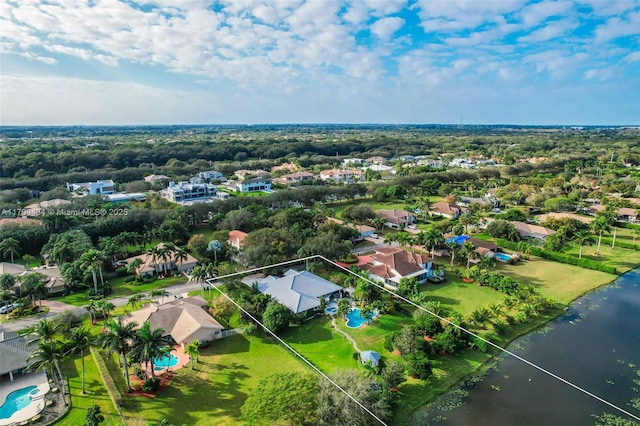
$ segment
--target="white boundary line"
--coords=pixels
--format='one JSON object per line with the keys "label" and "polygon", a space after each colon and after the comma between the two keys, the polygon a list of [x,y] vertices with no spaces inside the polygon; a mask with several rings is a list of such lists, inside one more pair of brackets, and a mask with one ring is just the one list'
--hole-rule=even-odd
{"label": "white boundary line", "polygon": [[363,405],[297,352],[247,312],[239,305],[220,290],[213,286],[213,282],[223,279],[239,275],[245,275],[254,272],[260,271],[290,264],[299,263],[311,260],[320,259],[332,265],[341,270],[359,278],[374,286],[435,317],[461,330],[495,348],[571,387],[597,400],[634,419],[640,421],[640,417],[621,408],[597,395],[526,359],[498,345],[467,329],[462,327],[443,317],[434,313],[402,296],[399,295],[376,282],[368,279],[320,255],[314,255],[303,258],[282,262],[275,264],[234,273],[206,280],[212,286],[227,298],[289,349],[308,364],[316,371],[344,393],[375,418],[382,424],[385,424]]}

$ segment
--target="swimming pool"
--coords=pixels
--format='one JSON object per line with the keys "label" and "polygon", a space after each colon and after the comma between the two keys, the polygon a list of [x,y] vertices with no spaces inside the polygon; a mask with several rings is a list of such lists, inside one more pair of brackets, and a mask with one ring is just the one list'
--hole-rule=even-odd
{"label": "swimming pool", "polygon": [[160,369],[176,366],[178,363],[178,359],[173,353],[169,353],[159,358],[155,358],[153,361],[156,370],[162,370]]}
{"label": "swimming pool", "polygon": [[33,385],[12,392],[8,395],[2,406],[0,406],[0,419],[7,419],[20,410],[27,407],[32,401],[30,393],[35,389],[37,389],[37,386]]}
{"label": "swimming pool", "polygon": [[350,328],[359,328],[364,324],[370,322],[372,318],[376,316],[375,314],[367,318],[363,318],[360,314],[360,310],[358,308],[354,308],[346,315],[347,319],[346,325]]}
{"label": "swimming pool", "polygon": [[504,253],[497,253],[496,252],[495,257],[498,261],[505,262],[505,263],[510,261],[513,258],[509,255]]}

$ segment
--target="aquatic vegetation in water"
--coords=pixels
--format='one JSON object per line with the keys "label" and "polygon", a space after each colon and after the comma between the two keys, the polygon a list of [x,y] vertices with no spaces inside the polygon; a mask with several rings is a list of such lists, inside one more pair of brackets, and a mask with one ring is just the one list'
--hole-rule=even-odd
{"label": "aquatic vegetation in water", "polygon": [[607,379],[606,382],[607,384],[614,385],[615,383],[614,381]]}
{"label": "aquatic vegetation in water", "polygon": [[630,401],[629,405],[633,407],[634,409],[639,410],[640,410],[640,398],[634,398]]}
{"label": "aquatic vegetation in water", "polygon": [[433,408],[443,411],[450,411],[463,405],[463,399],[469,396],[469,392],[463,389],[458,388],[452,390],[440,398],[434,403]]}
{"label": "aquatic vegetation in water", "polygon": [[606,413],[600,415],[592,415],[596,420],[595,426],[637,426],[637,423],[629,419],[610,414]]}
{"label": "aquatic vegetation in water", "polygon": [[501,391],[500,387],[496,385],[491,384],[493,385],[490,386],[492,390],[499,392]]}
{"label": "aquatic vegetation in water", "polygon": [[509,375],[505,375],[507,374],[503,375],[504,380],[505,379],[509,379]]}
{"label": "aquatic vegetation in water", "polygon": [[632,363],[630,363],[628,364],[629,368],[635,368],[636,366],[636,364]]}
{"label": "aquatic vegetation in water", "polygon": [[431,419],[435,422],[445,421],[447,418],[444,416],[438,415],[436,416]]}

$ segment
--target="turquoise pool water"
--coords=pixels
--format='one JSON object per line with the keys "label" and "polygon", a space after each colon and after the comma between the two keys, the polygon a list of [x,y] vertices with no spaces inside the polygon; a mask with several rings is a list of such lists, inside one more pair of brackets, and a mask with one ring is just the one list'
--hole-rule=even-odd
{"label": "turquoise pool water", "polygon": [[33,390],[37,388],[37,386],[33,385],[25,388],[14,391],[9,394],[6,399],[4,403],[0,408],[0,419],[6,419],[10,418],[13,414],[22,409],[28,406],[32,401],[32,397],[28,394]]}
{"label": "turquoise pool water", "polygon": [[168,353],[170,354],[165,354],[164,356],[159,358],[154,358],[153,363],[156,369],[164,369],[162,368],[172,367],[178,364],[178,359],[174,354]]}
{"label": "turquoise pool water", "polygon": [[511,256],[507,254],[503,253],[496,253],[495,256],[496,259],[502,262],[507,262],[511,260]]}
{"label": "turquoise pool water", "polygon": [[374,316],[367,318],[362,318],[360,314],[360,310],[358,308],[354,308],[346,315],[347,319],[347,324],[346,322],[347,327],[352,328],[358,328],[362,326],[362,324],[370,322],[371,318]]}

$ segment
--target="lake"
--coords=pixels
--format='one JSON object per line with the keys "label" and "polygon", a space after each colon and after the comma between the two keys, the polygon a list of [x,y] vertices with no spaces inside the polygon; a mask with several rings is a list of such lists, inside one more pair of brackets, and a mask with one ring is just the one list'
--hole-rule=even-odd
{"label": "lake", "polygon": [[[514,341],[507,349],[635,415],[640,417],[640,326],[640,267],[621,276],[613,283],[576,300],[563,315],[549,323],[544,329]],[[613,414],[631,420],[631,418],[606,405],[510,356],[499,357],[496,365],[480,380],[469,379],[459,390],[440,399],[427,411],[419,414],[413,423],[439,425],[486,425],[525,426],[532,425],[593,425],[597,421],[592,415]],[[631,406],[634,397],[638,409]]]}

